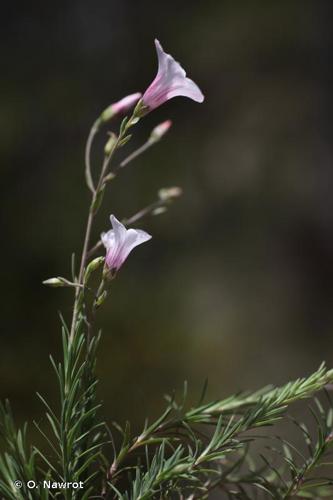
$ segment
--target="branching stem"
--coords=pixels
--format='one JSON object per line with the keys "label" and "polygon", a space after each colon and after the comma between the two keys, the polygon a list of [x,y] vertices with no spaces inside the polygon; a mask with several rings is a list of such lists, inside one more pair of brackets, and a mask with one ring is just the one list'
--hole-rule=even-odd
{"label": "branching stem", "polygon": [[79,313],[80,297],[80,287],[83,283],[84,272],[87,259],[90,254],[88,250],[94,218],[98,210],[100,203],[100,198],[102,197],[105,184],[105,180],[109,166],[115,151],[127,133],[129,128],[136,122],[134,114],[127,122],[125,126],[121,128],[121,132],[113,144],[109,152],[105,155],[96,189],[94,185],[91,172],[91,152],[94,139],[100,127],[100,119],[96,120],[93,125],[88,136],[85,151],[85,172],[87,184],[92,193],[91,203],[89,209],[83,247],[80,265],[79,274],[77,282],[79,286],[76,288],[72,319],[69,340],[69,346],[72,345],[75,334],[76,326]]}

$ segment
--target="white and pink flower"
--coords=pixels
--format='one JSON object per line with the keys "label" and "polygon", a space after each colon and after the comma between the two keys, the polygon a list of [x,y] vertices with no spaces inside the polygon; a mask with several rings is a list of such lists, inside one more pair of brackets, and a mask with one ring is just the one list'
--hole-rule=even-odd
{"label": "white and pink flower", "polygon": [[169,54],[165,53],[159,41],[155,38],[155,43],[158,60],[158,71],[155,78],[142,97],[142,101],[144,108],[146,108],[148,112],[158,107],[171,98],[178,96],[184,96],[200,103],[204,101],[204,96],[198,86],[190,79],[186,75],[186,73],[179,63]]}
{"label": "white and pink flower", "polygon": [[106,249],[105,265],[109,271],[114,272],[118,271],[127,258],[131,251],[137,246],[151,239],[151,235],[142,230],[136,229],[127,229],[121,222],[117,220],[115,216],[111,214],[110,219],[112,225],[112,229],[105,233],[102,233],[101,238],[102,242]]}

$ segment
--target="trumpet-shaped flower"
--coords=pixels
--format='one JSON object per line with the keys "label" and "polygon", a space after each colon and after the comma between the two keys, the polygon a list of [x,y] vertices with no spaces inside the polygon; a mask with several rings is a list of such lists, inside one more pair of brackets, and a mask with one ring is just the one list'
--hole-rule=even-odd
{"label": "trumpet-shaped flower", "polygon": [[118,271],[127,258],[131,251],[137,246],[151,239],[151,235],[142,230],[136,229],[127,229],[122,223],[118,221],[114,215],[110,215],[110,220],[112,225],[112,229],[105,233],[102,232],[101,239],[106,249],[106,253],[105,264],[109,271]]}
{"label": "trumpet-shaped flower", "polygon": [[171,98],[178,96],[184,96],[200,103],[204,101],[204,96],[198,86],[190,79],[186,77],[186,73],[179,63],[175,61],[172,56],[164,52],[160,43],[156,38],[155,43],[158,60],[158,71],[155,78],[142,97],[142,101],[144,106],[148,112],[156,108]]}

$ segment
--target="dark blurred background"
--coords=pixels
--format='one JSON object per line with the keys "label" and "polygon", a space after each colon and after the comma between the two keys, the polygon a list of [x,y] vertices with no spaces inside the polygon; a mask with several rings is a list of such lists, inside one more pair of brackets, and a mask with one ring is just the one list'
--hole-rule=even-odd
{"label": "dark blurred background", "polygon": [[333,218],[332,121],[332,1],[233,1],[175,2],[101,0],[97,2],[72,0],[68,2],[8,2],[2,7],[1,30],[0,154],[1,158],[1,330],[0,397],[10,397],[18,420],[40,418],[43,410],[35,395],[36,389],[56,402],[56,383],[48,358],[49,352],[60,357],[60,310],[69,320],[73,299],[71,290],[44,289],[41,280],[56,275],[70,276],[70,252],[80,252],[89,197],[83,178],[83,149],[90,124],[107,105],[131,92],[144,91],[155,75],[157,62],[152,39],[158,37],[166,51],[178,59],[207,96],[202,106],[177,97],[139,122],[136,137],[127,147],[128,152],[142,143],[154,125],[170,117],[175,123],[165,140],[132,165],[113,183],[95,229],[95,237],[109,225],[108,216],[112,211],[120,218],[129,216],[152,200],[161,186],[181,185],[185,196],[164,215],[140,223],[154,239],[134,252],[115,281],[111,298],[97,319],[105,334],[99,354],[100,395],[105,402],[105,417],[123,422],[127,418],[140,426],[147,415],[156,416],[163,404],[163,393],[182,389],[183,380],[188,379],[191,401],[199,395],[206,376],[209,380],[209,398],[218,398],[243,388],[254,389],[269,383],[281,383],[314,370],[323,359],[332,367]]}

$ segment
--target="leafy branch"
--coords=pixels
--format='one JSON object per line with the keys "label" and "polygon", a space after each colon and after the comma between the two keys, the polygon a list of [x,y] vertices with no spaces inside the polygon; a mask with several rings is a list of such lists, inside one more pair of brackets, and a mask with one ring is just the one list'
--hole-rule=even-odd
{"label": "leafy branch", "polygon": [[[220,485],[222,478],[227,484],[235,482],[256,484],[258,488],[270,490],[261,477],[251,474],[236,481],[230,474],[236,469],[234,454],[241,453],[242,460],[236,460],[237,467],[248,456],[243,454],[252,438],[250,433],[261,427],[271,426],[284,417],[286,410],[292,402],[310,397],[333,380],[333,372],[321,365],[318,370],[307,378],[300,379],[275,389],[268,389],[244,396],[238,395],[208,405],[204,405],[185,411],[186,389],[180,406],[170,397],[166,410],[151,426],[146,425],[141,434],[131,440],[128,424],[123,433],[123,442],[109,470],[109,483],[113,489],[127,469],[123,464],[130,459],[131,454],[143,447],[148,455],[150,449],[161,470],[164,466],[165,449],[177,447],[171,456],[175,458],[182,451],[179,457],[179,467],[185,461],[187,465],[186,471],[174,478],[175,485],[170,474],[165,482],[168,490],[176,487],[180,479],[194,484],[203,475],[213,476],[213,481],[201,481],[201,485],[206,484],[204,491],[210,490]],[[150,468],[142,472],[142,467],[137,464],[135,484],[147,485]],[[220,463],[226,464],[231,456],[232,468],[226,472],[226,466],[221,478],[217,479]],[[138,499],[142,496],[135,496],[134,491],[141,491],[137,486],[132,492],[132,496],[116,497]],[[152,483],[161,485],[155,476],[150,478]],[[203,431],[203,427],[208,427],[208,431]]]}

